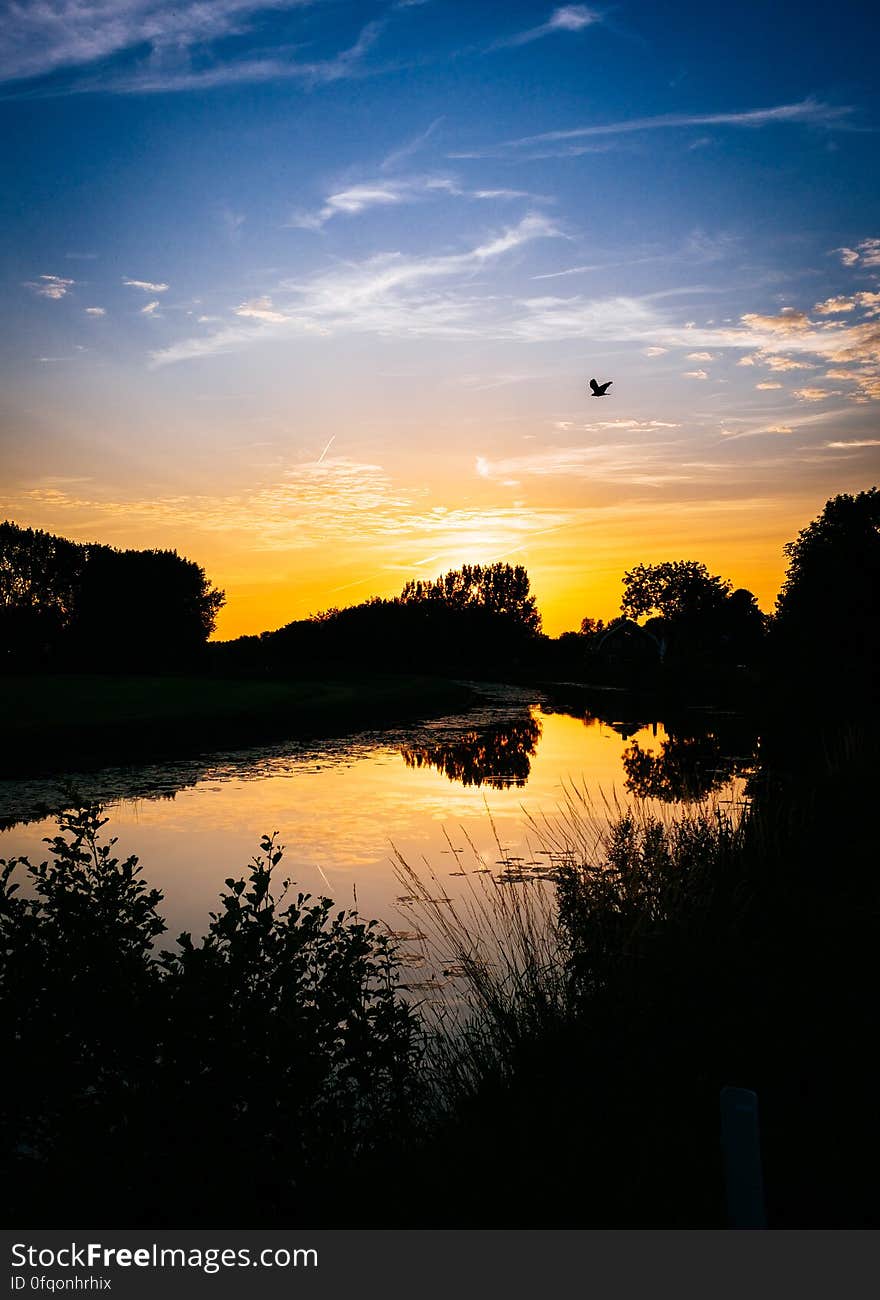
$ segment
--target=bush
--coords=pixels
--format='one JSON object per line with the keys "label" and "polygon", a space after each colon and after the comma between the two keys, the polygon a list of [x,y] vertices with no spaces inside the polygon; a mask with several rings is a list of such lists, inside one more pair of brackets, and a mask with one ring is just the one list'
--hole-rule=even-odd
{"label": "bush", "polygon": [[[229,878],[207,933],[198,943],[183,933],[175,950],[155,954],[154,941],[166,928],[156,909],[163,896],[145,885],[136,857],[120,862],[100,836],[105,822],[94,807],[63,816],[48,861],[33,867],[25,858],[0,863],[0,1025],[7,1083],[0,1113],[3,1183],[14,1190],[17,1221],[69,1222],[80,1213],[90,1222],[161,1223],[270,1221],[285,1213],[333,1215],[327,1202],[333,1181],[366,1166],[378,1144],[390,1151],[415,1101],[415,1067],[419,1050],[416,1016],[397,994],[398,964],[394,943],[372,923],[302,893],[287,902],[288,881],[276,893],[274,880],[284,850],[268,836],[245,878]],[[23,871],[29,889],[18,888]]]}

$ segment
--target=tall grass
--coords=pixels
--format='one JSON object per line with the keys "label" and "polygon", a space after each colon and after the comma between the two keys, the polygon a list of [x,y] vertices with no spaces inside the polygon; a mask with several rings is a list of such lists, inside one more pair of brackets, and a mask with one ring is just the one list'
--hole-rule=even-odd
{"label": "tall grass", "polygon": [[557,815],[529,819],[532,848],[528,860],[511,858],[492,823],[500,870],[490,870],[467,833],[469,857],[462,865],[463,887],[454,898],[428,862],[416,867],[397,853],[395,870],[404,889],[407,909],[434,978],[426,984],[445,983],[446,993],[422,1008],[432,1022],[428,1054],[439,1096],[450,1114],[481,1090],[488,1079],[510,1080],[539,1043],[571,1031],[600,995],[620,1000],[639,974],[645,949],[655,947],[662,937],[680,943],[686,933],[711,921],[723,905],[725,927],[736,927],[737,887],[730,885],[745,834],[740,808],[725,812],[707,802],[675,815],[640,804],[625,809],[612,798],[595,807],[585,786],[569,782]]}
{"label": "tall grass", "polygon": [[433,1132],[425,1158],[449,1200],[448,1222],[485,1226],[718,1226],[725,1222],[718,1123],[718,1093],[725,1084],[755,1088],[760,1094],[771,1222],[779,1226],[880,1223],[880,1199],[865,1142],[880,1139],[876,1108],[869,1099],[869,1061],[878,1026],[876,973],[869,958],[880,912],[876,873],[866,871],[865,848],[870,842],[864,746],[848,740],[815,757],[814,782],[783,793],[775,786],[750,809],[705,804],[660,814],[651,806],[592,808],[580,789],[570,786],[558,815],[532,823],[534,846],[527,862],[507,858],[499,841],[502,870],[490,873],[472,845],[461,892],[451,899],[436,873],[398,859],[398,871],[431,965],[453,982],[435,1007],[427,1055],[434,1095]]}

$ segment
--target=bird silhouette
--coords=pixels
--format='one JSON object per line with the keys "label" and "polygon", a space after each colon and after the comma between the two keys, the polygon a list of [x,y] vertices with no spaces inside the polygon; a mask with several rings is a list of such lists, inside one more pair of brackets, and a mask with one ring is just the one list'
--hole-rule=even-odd
{"label": "bird silhouette", "polygon": [[608,389],[614,381],[608,381],[603,384],[599,385],[594,377],[589,382],[589,384],[593,397],[604,397],[607,393]]}

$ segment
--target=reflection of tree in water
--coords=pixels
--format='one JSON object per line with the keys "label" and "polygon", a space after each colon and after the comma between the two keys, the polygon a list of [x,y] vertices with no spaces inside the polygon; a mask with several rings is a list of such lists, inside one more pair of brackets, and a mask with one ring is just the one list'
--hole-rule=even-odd
{"label": "reflection of tree in water", "polygon": [[521,719],[467,731],[437,743],[403,748],[401,752],[407,766],[414,768],[433,767],[442,772],[451,780],[474,786],[490,785],[501,789],[526,784],[530,771],[530,758],[534,754],[541,735],[541,724],[530,715]]}
{"label": "reflection of tree in water", "polygon": [[[555,711],[580,719],[587,728],[601,724],[609,727],[629,744],[621,756],[626,790],[638,798],[651,798],[671,802],[699,801],[722,787],[735,776],[752,778],[758,758],[759,741],[756,721],[752,715],[721,709],[690,709],[686,715],[648,712],[653,708],[651,699],[643,700],[644,713],[635,697],[603,698],[592,692],[585,707],[583,692],[568,697],[560,694],[554,700]],[[653,735],[648,749],[635,736],[651,727]],[[667,738],[659,742],[659,753],[654,747],[660,728],[665,729]]]}
{"label": "reflection of tree in water", "polygon": [[719,737],[711,732],[695,736],[671,736],[662,742],[659,754],[643,748],[635,739],[622,755],[626,789],[637,797],[658,799],[669,802],[700,800],[724,785],[737,770],[737,762],[724,754]]}

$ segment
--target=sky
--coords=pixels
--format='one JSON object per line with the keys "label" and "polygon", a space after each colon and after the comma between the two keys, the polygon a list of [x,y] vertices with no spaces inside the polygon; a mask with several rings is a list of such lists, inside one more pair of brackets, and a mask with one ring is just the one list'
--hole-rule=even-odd
{"label": "sky", "polygon": [[[0,5],[0,518],[118,547],[172,547],[200,563],[228,595],[217,635],[259,632],[332,606],[351,604],[471,561],[525,563],[551,635],[618,611],[623,571],[635,563],[698,558],[771,608],[786,566],[782,548],[834,494],[875,484],[880,443],[880,108],[875,66],[880,24],[867,3],[744,3],[732,8],[626,0],[607,6],[448,0],[361,0],[8,0]],[[589,378],[613,381],[605,399],[589,397]]]}

